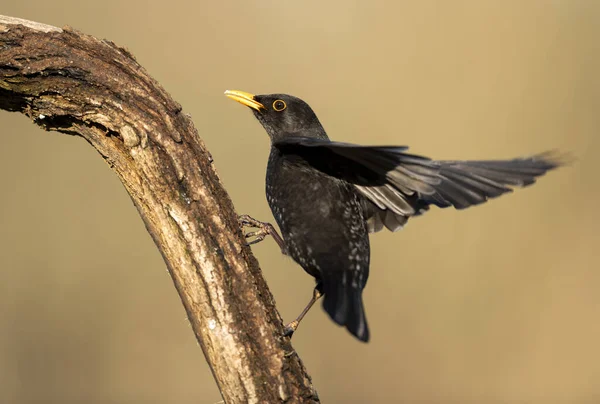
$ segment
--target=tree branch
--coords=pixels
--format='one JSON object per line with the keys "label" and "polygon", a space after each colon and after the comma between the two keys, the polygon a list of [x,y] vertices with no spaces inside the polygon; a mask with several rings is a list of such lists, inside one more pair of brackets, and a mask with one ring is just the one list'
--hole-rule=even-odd
{"label": "tree branch", "polygon": [[0,109],[23,112],[42,128],[83,137],[95,148],[121,179],[163,256],[194,331],[226,403],[267,402],[319,402],[311,380],[298,356],[294,354],[289,340],[282,337],[282,322],[256,260],[245,245],[233,206],[213,166],[211,158],[189,117],[159,84],[140,66],[129,52],[111,42],[94,38],[69,28],[61,29],[29,21],[0,16]]}

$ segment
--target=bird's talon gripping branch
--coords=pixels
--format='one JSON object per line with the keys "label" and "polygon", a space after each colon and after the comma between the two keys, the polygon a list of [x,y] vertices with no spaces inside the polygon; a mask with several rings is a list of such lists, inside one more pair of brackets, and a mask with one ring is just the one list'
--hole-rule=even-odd
{"label": "bird's talon gripping branch", "polygon": [[267,234],[264,230],[258,230],[260,231],[255,231],[249,232],[245,234],[245,238],[248,239],[254,237],[254,240],[248,241],[247,240],[247,245],[251,245],[263,241]]}
{"label": "bird's talon gripping branch", "polygon": [[287,255],[287,249],[282,238],[272,224],[259,221],[247,215],[240,215],[238,218],[241,227],[251,227],[258,228],[259,230],[246,233],[244,235],[246,239],[254,237],[255,240],[247,241],[247,245],[250,245],[258,243],[265,239],[266,235],[271,235],[278,245],[284,255]]}
{"label": "bird's talon gripping branch", "polygon": [[298,320],[294,320],[287,325],[285,326],[283,335],[286,337],[291,337],[296,330],[299,324],[299,322]]}

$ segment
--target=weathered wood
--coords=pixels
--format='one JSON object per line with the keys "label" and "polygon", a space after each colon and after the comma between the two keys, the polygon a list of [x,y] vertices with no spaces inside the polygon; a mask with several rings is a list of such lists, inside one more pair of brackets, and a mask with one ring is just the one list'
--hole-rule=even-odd
{"label": "weathered wood", "polygon": [[282,337],[282,322],[256,260],[245,245],[232,203],[215,170],[211,157],[190,118],[159,84],[140,66],[129,52],[109,41],[97,39],[68,28],[61,29],[23,20],[0,16],[0,109],[23,112],[42,128],[83,137],[95,148],[121,179],[164,258],[198,341],[211,368],[226,403],[267,402],[319,402],[311,380],[298,356],[293,351],[288,339]]}

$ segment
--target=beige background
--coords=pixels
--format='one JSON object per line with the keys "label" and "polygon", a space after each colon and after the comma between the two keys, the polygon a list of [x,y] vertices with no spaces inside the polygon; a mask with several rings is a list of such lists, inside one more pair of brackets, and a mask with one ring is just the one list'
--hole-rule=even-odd
{"label": "beige background", "polygon": [[[573,153],[578,162],[542,179],[538,185],[469,211],[433,210],[398,234],[378,234],[372,238],[372,274],[364,296],[373,340],[364,346],[328,320],[320,308],[311,312],[293,340],[325,403],[600,403],[600,259],[598,230],[600,123],[600,2],[591,0],[371,2],[335,1],[142,2],[4,1],[0,13],[60,26],[68,25],[127,47],[192,116],[239,211],[272,221],[264,195],[264,176],[269,139],[248,111],[221,95],[226,88],[260,93],[287,92],[309,101],[333,139],[369,144],[409,144],[414,152],[440,158],[506,158],[555,148]],[[112,172],[82,139],[42,131],[22,115],[1,112],[0,183],[0,403],[217,403],[221,398],[191,331],[163,263],[124,189]],[[290,260],[280,255],[272,239],[254,247],[285,320],[293,318],[311,295],[312,279]]]}

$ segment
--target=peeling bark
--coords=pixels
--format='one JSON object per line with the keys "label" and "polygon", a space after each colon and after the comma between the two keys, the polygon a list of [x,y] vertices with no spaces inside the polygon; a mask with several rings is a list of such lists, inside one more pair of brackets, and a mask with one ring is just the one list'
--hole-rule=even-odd
{"label": "peeling bark", "polygon": [[24,113],[42,128],[83,137],[95,148],[121,179],[163,256],[194,331],[226,403],[267,402],[319,402],[318,398],[300,358],[293,351],[289,339],[282,337],[282,322],[256,260],[245,244],[232,203],[215,170],[209,153],[193,125],[191,119],[160,85],[139,65],[129,51],[105,40],[100,40],[68,28],[61,29],[29,21],[0,16],[0,109]]}

